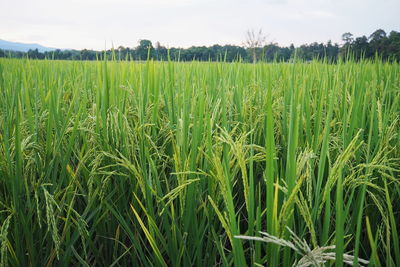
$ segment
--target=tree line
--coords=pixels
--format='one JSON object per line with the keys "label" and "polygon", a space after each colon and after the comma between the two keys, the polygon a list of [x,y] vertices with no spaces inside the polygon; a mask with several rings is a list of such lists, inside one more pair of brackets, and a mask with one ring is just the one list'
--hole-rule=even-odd
{"label": "tree line", "polygon": [[296,48],[293,44],[286,47],[282,47],[275,43],[263,43],[257,40],[252,47],[248,41],[242,46],[232,45],[194,46],[187,48],[167,48],[158,42],[154,44],[149,40],[140,40],[137,46],[132,48],[120,46],[117,48],[104,51],[84,50],[62,50],[58,49],[54,51],[40,52],[36,49],[25,52],[10,51],[0,50],[0,57],[26,58],[37,59],[77,60],[92,60],[101,59],[105,56],[122,60],[145,60],[149,58],[156,60],[169,60],[190,61],[194,60],[203,61],[242,61],[246,62],[263,61],[273,61],[290,62],[294,57],[305,60],[311,60],[315,58],[324,59],[335,63],[339,58],[346,59],[351,58],[357,60],[364,58],[373,58],[377,56],[385,60],[397,61],[400,62],[400,32],[392,31],[388,34],[383,29],[378,29],[369,36],[355,37],[349,32],[342,34],[343,46],[333,42],[304,44]]}

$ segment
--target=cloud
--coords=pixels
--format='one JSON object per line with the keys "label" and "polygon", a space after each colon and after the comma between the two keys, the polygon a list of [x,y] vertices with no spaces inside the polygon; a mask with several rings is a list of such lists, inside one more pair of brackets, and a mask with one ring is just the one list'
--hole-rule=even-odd
{"label": "cloud", "polygon": [[266,1],[262,1],[268,4],[278,4],[283,5],[288,3],[288,0],[264,0]]}
{"label": "cloud", "polygon": [[57,0],[57,7],[52,0],[14,0],[4,2],[0,26],[0,38],[15,41],[34,42],[53,47],[89,48],[104,49],[104,42],[131,47],[137,45],[137,41],[144,38],[160,42],[164,45],[179,46],[222,44],[242,44],[246,29],[262,29],[275,41],[284,45],[311,42],[339,41],[342,33],[348,31],[358,35],[368,35],[379,27],[388,31],[399,29],[397,10],[400,10],[400,1],[396,0],[379,1],[375,0],[346,0],[195,0],[148,0],[144,1],[132,0]]}
{"label": "cloud", "polygon": [[311,11],[307,14],[305,14],[311,17],[318,18],[332,18],[336,16],[333,13],[321,10],[314,10],[316,11]]}

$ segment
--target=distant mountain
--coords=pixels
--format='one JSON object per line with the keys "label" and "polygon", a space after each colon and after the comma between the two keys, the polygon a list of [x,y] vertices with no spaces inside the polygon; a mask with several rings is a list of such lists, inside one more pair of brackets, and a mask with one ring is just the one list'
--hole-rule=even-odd
{"label": "distant mountain", "polygon": [[7,50],[17,51],[26,52],[30,49],[35,50],[33,49],[38,49],[39,52],[53,51],[57,49],[55,48],[51,48],[47,47],[37,44],[30,44],[26,43],[12,42],[0,39],[0,49]]}

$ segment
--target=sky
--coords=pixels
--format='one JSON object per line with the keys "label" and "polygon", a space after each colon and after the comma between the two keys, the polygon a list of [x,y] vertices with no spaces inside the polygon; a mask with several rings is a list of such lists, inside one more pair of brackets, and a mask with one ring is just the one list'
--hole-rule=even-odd
{"label": "sky", "polygon": [[28,43],[37,43],[50,47],[80,49],[86,48],[98,50],[114,46],[137,47],[139,39],[150,39],[154,44],[157,40],[166,47],[189,47],[193,45],[202,45],[225,44],[242,45],[245,40],[246,31],[262,29],[267,41],[286,46],[291,44],[300,45],[306,43],[331,41],[341,43],[341,35],[345,32],[351,32],[356,36],[369,35],[377,29],[382,28],[388,33],[392,30],[400,31],[400,0],[227,0],[149,0],[145,1],[127,0],[0,0],[0,39]]}

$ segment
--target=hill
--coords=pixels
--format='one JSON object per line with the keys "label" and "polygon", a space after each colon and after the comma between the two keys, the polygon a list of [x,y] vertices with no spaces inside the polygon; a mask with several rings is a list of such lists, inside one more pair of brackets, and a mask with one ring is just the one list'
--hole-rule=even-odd
{"label": "hill", "polygon": [[34,49],[38,49],[39,52],[53,51],[57,49],[43,46],[38,44],[22,43],[17,42],[13,42],[0,39],[0,49],[7,50],[17,51],[26,52],[31,49],[34,50]]}

